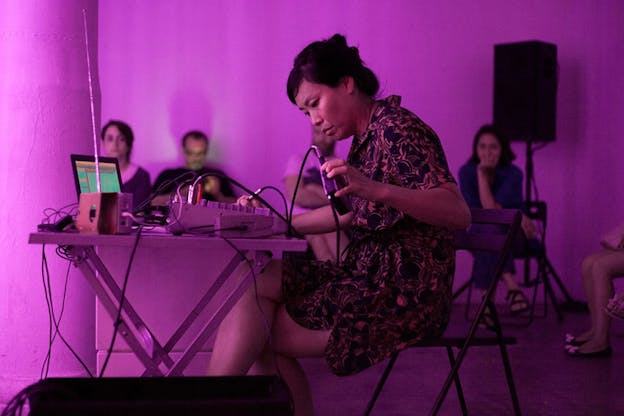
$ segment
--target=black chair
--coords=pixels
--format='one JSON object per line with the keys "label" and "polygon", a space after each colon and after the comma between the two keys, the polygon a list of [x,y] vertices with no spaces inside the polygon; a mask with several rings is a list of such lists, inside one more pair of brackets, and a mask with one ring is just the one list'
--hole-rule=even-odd
{"label": "black chair", "polygon": [[[531,239],[525,238],[523,233],[519,232],[512,244],[511,251],[513,258],[524,261],[524,274],[523,287],[534,287],[529,304],[528,313],[520,315],[503,323],[507,325],[520,326],[529,326],[536,317],[543,318],[547,316],[548,308],[548,300],[551,303],[559,321],[563,321],[563,316],[558,304],[553,287],[552,279],[558,285],[565,297],[569,299],[569,295],[546,255],[545,237],[547,213],[547,204],[543,201],[525,201],[526,211],[526,216],[533,222],[537,229],[537,235]],[[453,294],[453,299],[459,297],[463,291],[467,291],[467,300],[465,304],[464,316],[468,320],[472,320],[471,309],[472,287],[474,282],[472,277]],[[537,312],[537,296],[540,285],[543,285],[543,307],[541,312]]]}
{"label": "black chair", "polygon": [[[545,237],[547,213],[547,204],[543,201],[526,202],[527,216],[534,222],[538,230],[536,239],[526,240],[523,248],[515,253],[515,258],[524,259],[524,285],[534,287],[529,313],[526,322],[527,325],[531,323],[535,317],[546,317],[548,309],[549,299],[556,313],[558,321],[563,321],[563,316],[558,304],[553,288],[551,278],[558,284],[565,296],[569,297],[558,276],[546,255]],[[538,289],[541,283],[543,286],[543,297],[544,301],[542,313],[536,315],[536,305]],[[536,272],[535,277],[531,279],[532,266],[533,261],[536,265]]]}
{"label": "black chair", "polygon": [[[450,337],[445,335],[441,338],[428,340],[409,346],[411,348],[434,347],[445,347],[448,354],[451,369],[431,411],[432,416],[438,414],[452,383],[455,383],[458,399],[464,416],[468,413],[458,373],[459,369],[470,346],[499,346],[502,361],[515,415],[520,415],[520,408],[507,351],[505,345],[517,343],[515,338],[503,336],[495,305],[491,299],[504,265],[504,261],[511,249],[513,241],[520,227],[521,218],[520,211],[503,209],[471,209],[472,219],[472,224],[487,224],[497,226],[488,228],[487,232],[473,231],[479,227],[469,227],[468,230],[455,232],[455,250],[485,251],[497,253],[498,257],[495,278],[483,298],[466,334],[460,337]],[[396,351],[391,357],[366,408],[365,415],[369,415],[400,353]],[[476,336],[477,326],[486,308],[489,308],[494,325],[495,335],[481,336]],[[459,352],[455,356],[453,348],[459,348]]]}

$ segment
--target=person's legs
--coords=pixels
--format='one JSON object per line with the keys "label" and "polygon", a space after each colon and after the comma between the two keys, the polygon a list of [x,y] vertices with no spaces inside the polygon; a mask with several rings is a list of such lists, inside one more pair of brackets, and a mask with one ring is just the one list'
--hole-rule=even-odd
{"label": "person's legs", "polygon": [[257,374],[273,374],[278,373],[285,380],[289,387],[295,404],[295,416],[313,415],[313,402],[307,378],[302,368],[296,358],[315,357],[323,357],[330,333],[328,330],[312,330],[302,327],[293,321],[286,311],[284,305],[280,305],[277,310],[273,324],[271,342],[251,368],[250,373]]}
{"label": "person's legs", "polygon": [[208,369],[208,375],[244,375],[263,350],[267,342],[269,330],[272,325],[278,301],[281,301],[281,262],[273,261],[266,267],[264,271],[257,279],[256,284],[250,287],[223,320],[219,326]]}
{"label": "person's legs", "polygon": [[[335,261],[335,249],[332,250],[332,246],[328,244],[327,239],[324,234],[310,234],[305,236],[313,252],[316,259],[320,261],[327,261],[325,260]],[[334,241],[334,248],[335,246],[335,239]]]}
{"label": "person's legs", "polygon": [[[336,241],[337,236],[336,232],[329,233],[323,234],[325,240],[327,245],[331,251],[333,256],[334,261],[336,261],[342,253],[349,243],[349,237],[343,230],[339,231],[340,235],[339,247],[337,247],[337,239]],[[339,248],[340,253],[337,252]]]}
{"label": "person's legs", "polygon": [[222,322],[218,330],[208,370],[208,375],[243,375],[249,372],[255,374],[275,374],[277,369],[289,387],[295,404],[295,415],[300,416],[312,415],[312,399],[306,377],[296,358],[301,357],[322,356],[325,349],[330,332],[310,330],[297,325],[287,313],[282,303],[281,280],[281,262],[276,261],[269,264],[257,281],[257,292],[252,285]]}
{"label": "person's legs", "polygon": [[[330,260],[335,263],[338,257],[336,242],[336,235],[335,231],[330,233],[312,235],[306,235],[306,239],[315,255],[316,259],[321,261]],[[349,241],[347,235],[342,230],[340,233],[340,251],[342,251],[347,245]]]}
{"label": "person's legs", "polygon": [[528,301],[522,290],[519,285],[514,278],[514,274],[510,272],[504,272],[501,277],[507,289],[507,294],[506,299],[509,305],[509,309],[511,313],[519,313],[525,310],[529,307]]}
{"label": "person's legs", "polygon": [[581,266],[583,287],[588,304],[588,306],[590,317],[590,328],[586,331],[574,337],[575,342],[584,342],[592,338],[595,326],[596,308],[594,304],[594,291],[593,284],[594,286],[593,275],[593,268],[595,261],[605,254],[604,250],[589,255],[584,258]]}
{"label": "person's legs", "polygon": [[591,293],[592,297],[590,302],[592,306],[592,317],[593,331],[592,338],[579,347],[580,352],[585,353],[603,350],[609,346],[609,336],[611,319],[604,310],[609,298],[613,295],[613,285],[612,280],[614,276],[624,275],[624,252],[605,250],[601,256],[596,256],[591,269],[592,274],[591,279]]}

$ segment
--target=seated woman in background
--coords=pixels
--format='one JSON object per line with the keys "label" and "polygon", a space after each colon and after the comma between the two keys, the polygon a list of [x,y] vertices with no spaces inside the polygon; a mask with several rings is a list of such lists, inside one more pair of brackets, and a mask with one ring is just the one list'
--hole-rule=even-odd
{"label": "seated woman in background", "polygon": [[[310,210],[324,206],[329,205],[329,200],[323,189],[319,161],[314,153],[310,153],[303,169],[301,181],[297,190],[293,215],[297,215]],[[318,234],[309,234],[305,236],[316,259],[321,261],[328,260],[335,262],[338,258],[337,247],[337,237],[336,232]],[[295,189],[303,160],[303,155],[293,155],[288,161],[284,176],[284,182],[287,198],[291,202]],[[320,153],[327,161],[335,158],[335,139],[327,136],[313,126],[312,131],[312,145],[316,145]],[[340,251],[348,244],[348,237],[344,231],[340,231]]]}
{"label": "seated woman in background", "polygon": [[[460,189],[469,207],[478,208],[498,209],[502,208],[519,209],[523,207],[522,183],[523,177],[522,171],[512,163],[515,156],[506,137],[495,127],[491,125],[484,125],[477,131],[472,144],[472,155],[468,162],[462,166],[459,172]],[[528,307],[528,302],[518,283],[514,279],[515,269],[513,256],[509,256],[505,265],[502,277],[507,289],[506,299],[509,306],[510,313],[515,314],[525,311]],[[492,253],[479,252],[473,253],[474,259],[472,277],[476,288],[484,295],[494,278],[493,271],[496,266],[497,256]],[[487,320],[484,325],[489,326]]]}
{"label": "seated woman in background", "polygon": [[609,299],[614,294],[613,279],[619,277],[624,277],[624,224],[614,230],[611,236],[607,235],[601,241],[603,249],[584,258],[582,265],[583,288],[587,299],[590,316],[590,329],[577,336],[566,334],[565,347],[568,354],[573,357],[602,357],[611,355],[610,338],[611,317],[624,318],[623,308],[624,304],[622,295]]}
{"label": "seated woman in background", "polygon": [[136,208],[149,197],[151,191],[150,178],[149,173],[142,168],[132,163],[130,158],[134,139],[133,133],[129,125],[121,121],[115,120],[111,120],[102,128],[101,137],[104,149],[107,156],[117,158],[119,164],[122,181],[122,192],[133,193],[133,207]]}

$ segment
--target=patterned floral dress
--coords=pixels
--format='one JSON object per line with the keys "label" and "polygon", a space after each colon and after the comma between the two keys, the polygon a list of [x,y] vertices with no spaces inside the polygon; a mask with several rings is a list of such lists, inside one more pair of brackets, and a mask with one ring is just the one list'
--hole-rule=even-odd
{"label": "patterned floral dress", "polygon": [[[450,313],[451,291],[455,260],[451,230],[426,224],[388,206],[354,197],[350,200],[353,208],[352,236],[345,259],[340,265],[290,258],[284,262],[283,288],[287,312],[296,322],[306,328],[332,330],[325,353],[330,369],[338,375],[354,374],[388,357],[394,352],[422,339],[440,335],[446,327]],[[372,180],[413,189],[427,190],[455,180],[450,173],[440,141],[434,131],[413,114],[400,106],[400,96],[392,96],[379,101],[367,130],[361,137],[354,137],[347,161]]]}

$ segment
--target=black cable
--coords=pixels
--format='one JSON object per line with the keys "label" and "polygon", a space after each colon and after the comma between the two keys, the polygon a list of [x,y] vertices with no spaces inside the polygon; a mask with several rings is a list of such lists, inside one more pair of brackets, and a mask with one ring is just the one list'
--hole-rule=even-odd
{"label": "black cable", "polygon": [[152,201],[156,196],[160,195],[160,192],[168,187],[173,184],[176,184],[183,178],[190,175],[194,178],[198,175],[193,171],[187,171],[183,173],[172,179],[167,180],[160,184],[158,188],[153,191],[145,200],[139,203],[137,207],[133,209],[133,214],[139,212],[148,206],[149,206]]}
{"label": "black cable", "polygon": [[0,416],[22,416],[24,413],[24,408],[32,392],[36,389],[36,385],[31,385],[24,388],[20,391],[12,398],[11,398],[2,412]]}
{"label": "black cable", "polygon": [[[340,224],[337,211],[333,203],[330,201],[330,205],[332,212],[336,229],[336,265],[339,266],[341,258],[340,245],[340,235],[341,233]],[[311,152],[316,150],[315,146],[311,146],[306,153],[303,161],[300,168],[298,180],[293,194],[293,198],[291,206],[291,217],[292,215],[292,208],[294,204],[296,192],[301,178],[302,172],[308,157]],[[320,164],[321,161],[319,153],[315,152]],[[321,171],[321,175],[323,174]]]}
{"label": "black cable", "polygon": [[255,197],[261,194],[264,190],[269,189],[273,190],[278,193],[278,194],[281,198],[284,205],[284,215],[285,215],[287,219],[292,220],[288,215],[288,207],[286,199],[283,193],[283,192],[276,187],[271,185],[267,185],[260,188],[252,195],[250,196]]}
{"label": "black cable", "polygon": [[292,221],[293,212],[294,204],[295,206],[296,195],[302,179],[303,175],[303,171],[310,153],[314,151],[314,147],[310,147],[305,154],[299,170],[297,180],[291,201],[290,209],[288,217],[289,221]]}
{"label": "black cable", "polygon": [[67,216],[75,217],[77,212],[78,206],[77,202],[76,203],[68,204],[58,209],[48,207],[43,209],[43,217],[40,224],[55,224],[63,218]]}
{"label": "black cable", "polygon": [[119,327],[122,321],[121,317],[129,275],[136,251],[141,235],[143,227],[139,226],[128,264],[123,283],[122,288],[117,315],[113,324],[114,328],[112,337],[99,377],[103,377],[105,371],[112,353]]}
{"label": "black cable", "polygon": [[[52,325],[54,325],[55,330],[55,334],[59,336],[65,345],[85,370],[90,377],[94,377],[85,363],[72,347],[62,334],[59,327],[62,313],[57,322],[55,317],[50,282],[50,275],[47,263],[47,258],[45,254],[45,243],[42,247],[42,276],[47,305],[50,322],[49,335],[49,340],[50,342],[49,347],[51,352],[52,344],[54,339],[52,335]],[[47,362],[43,363],[41,375],[43,376],[45,367],[45,373],[47,378],[47,369],[49,369],[49,357]],[[63,297],[63,311],[64,309],[65,297],[67,281],[66,281],[64,294]]]}
{"label": "black cable", "polygon": [[337,211],[332,203],[330,202],[331,209],[333,216],[336,228],[336,266],[340,266],[341,261],[340,242],[340,236],[341,232],[339,220],[338,216]]}
{"label": "black cable", "polygon": [[299,237],[297,238],[302,238],[302,235],[295,230],[290,221],[279,212],[270,204],[263,198],[259,195],[255,195],[255,193],[251,190],[237,181],[226,175],[218,172],[208,172],[204,174],[199,176],[196,180],[203,177],[209,176],[213,176],[218,177],[224,179],[228,181],[248,194],[252,196],[260,202],[280,219],[287,224],[288,230],[289,235]]}
{"label": "black cable", "polygon": [[47,372],[47,367],[50,367],[45,361],[50,357],[52,346],[52,328],[53,326],[52,321],[51,300],[51,296],[48,292],[46,281],[46,276],[45,272],[47,269],[47,262],[45,252],[45,243],[42,246],[42,253],[41,272],[42,280],[44,291],[46,304],[48,313],[49,325],[48,342],[49,340],[48,350],[48,354],[44,360],[40,374],[40,379],[42,379]]}
{"label": "black cable", "polygon": [[[42,373],[40,378],[47,378],[51,359],[51,352],[54,341],[59,333],[59,328],[64,312],[67,289],[71,264],[69,262],[65,278],[62,300],[61,311],[57,320],[55,319],[50,278],[49,273],[47,276],[47,285],[50,302],[48,303],[49,307],[49,315],[50,319],[49,326],[49,344],[47,353],[42,368]],[[52,321],[54,321],[55,333],[52,335]],[[44,277],[44,292],[46,285],[46,281]],[[45,374],[44,370],[45,367]]]}

